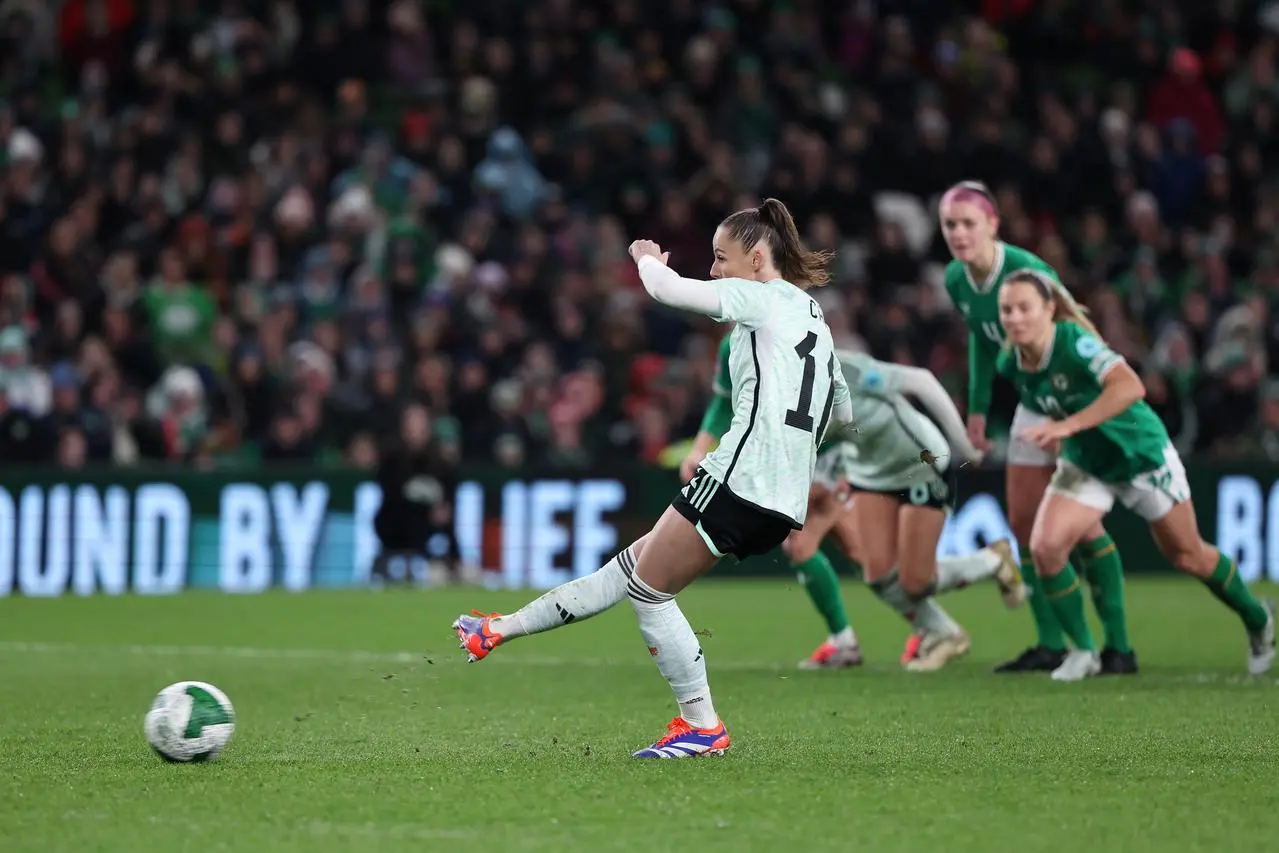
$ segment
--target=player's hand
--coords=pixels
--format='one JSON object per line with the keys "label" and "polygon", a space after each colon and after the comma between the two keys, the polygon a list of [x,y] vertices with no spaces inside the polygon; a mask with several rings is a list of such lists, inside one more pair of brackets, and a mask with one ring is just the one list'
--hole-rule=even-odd
{"label": "player's hand", "polygon": [[985,415],[969,414],[967,421],[968,436],[974,447],[983,453],[989,451],[992,446],[986,437],[987,421]]}
{"label": "player's hand", "polygon": [[706,454],[697,450],[691,451],[681,464],[679,473],[682,483],[687,483],[691,481],[697,467],[703,460]]}
{"label": "player's hand", "polygon": [[629,253],[635,263],[639,263],[642,257],[648,256],[655,258],[665,265],[669,258],[669,252],[662,252],[660,247],[656,242],[649,240],[641,239],[633,241],[629,248]]}
{"label": "player's hand", "polygon": [[1035,444],[1041,448],[1050,450],[1059,447],[1060,441],[1073,435],[1075,431],[1068,420],[1061,421],[1050,421],[1024,429],[1020,432],[1020,437]]}

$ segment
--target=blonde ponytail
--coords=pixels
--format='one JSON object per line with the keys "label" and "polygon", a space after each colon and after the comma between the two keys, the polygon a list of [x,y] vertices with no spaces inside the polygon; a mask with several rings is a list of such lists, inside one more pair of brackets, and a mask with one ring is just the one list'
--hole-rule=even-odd
{"label": "blonde ponytail", "polygon": [[1103,339],[1099,331],[1087,316],[1089,312],[1087,307],[1077,302],[1069,292],[1061,285],[1057,284],[1053,292],[1054,310],[1054,320],[1059,321],[1064,320],[1073,322],[1082,327],[1097,338]]}

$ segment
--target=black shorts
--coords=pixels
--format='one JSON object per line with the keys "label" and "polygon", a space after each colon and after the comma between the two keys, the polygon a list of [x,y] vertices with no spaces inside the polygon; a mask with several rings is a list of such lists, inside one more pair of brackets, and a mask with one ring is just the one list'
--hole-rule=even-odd
{"label": "black shorts", "polygon": [[717,557],[731,555],[741,559],[764,554],[779,546],[796,527],[791,520],[748,503],[736,497],[724,486],[699,467],[691,480],[678,494],[671,506],[697,528]]}
{"label": "black shorts", "polygon": [[953,508],[956,492],[955,478],[949,473],[945,476],[922,476],[908,488],[898,490],[872,489],[859,487],[857,483],[850,480],[849,486],[856,492],[887,495],[896,498],[901,504],[939,509],[944,511]]}

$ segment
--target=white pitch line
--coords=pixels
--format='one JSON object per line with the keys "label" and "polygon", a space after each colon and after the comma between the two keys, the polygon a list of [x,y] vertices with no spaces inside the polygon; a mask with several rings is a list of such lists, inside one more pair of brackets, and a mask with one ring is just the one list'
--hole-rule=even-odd
{"label": "white pitch line", "polygon": [[[309,661],[338,664],[422,664],[429,660],[451,665],[464,663],[463,652],[455,649],[433,652],[411,651],[328,650],[324,649],[194,645],[96,644],[62,642],[0,641],[0,654],[100,654],[148,657],[195,657],[281,661]],[[485,662],[492,667],[493,661],[505,666],[614,668],[619,667],[647,667],[651,665],[647,658],[560,657],[500,654]],[[1142,676],[1142,681],[1155,680],[1165,683],[1234,686],[1279,685],[1279,679],[1264,676],[1256,677],[1231,672],[1197,672],[1172,675],[1161,674]],[[712,658],[709,663],[710,670],[772,673],[790,673],[792,668],[778,662],[716,661]],[[869,665],[869,670],[879,673],[895,670],[891,665]]]}
{"label": "white pitch line", "polygon": [[[463,651],[452,649],[436,652],[342,650],[271,648],[235,646],[126,644],[118,645],[51,642],[0,641],[0,654],[109,654],[158,657],[201,657],[361,664],[387,663],[408,664],[445,659],[447,664],[464,662]],[[546,667],[580,666],[591,667],[646,667],[651,665],[647,658],[625,659],[618,658],[530,656],[526,655],[500,656],[491,659],[508,665]],[[712,668],[747,671],[781,671],[785,668],[780,664],[731,661],[720,664],[712,664]]]}

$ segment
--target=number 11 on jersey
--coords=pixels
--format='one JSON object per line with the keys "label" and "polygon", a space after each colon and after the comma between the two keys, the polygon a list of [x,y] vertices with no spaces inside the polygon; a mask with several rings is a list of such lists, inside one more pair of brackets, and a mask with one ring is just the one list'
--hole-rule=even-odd
{"label": "number 11 on jersey", "polygon": [[[818,335],[810,330],[801,342],[794,347],[794,352],[804,363],[798,399],[794,408],[786,411],[785,422],[787,426],[809,433],[814,431],[814,419],[812,411],[813,388],[816,376],[816,360],[812,354],[818,342]],[[823,409],[822,419],[814,437],[815,443],[820,444],[825,432],[833,403],[834,385],[834,371],[836,367],[836,359],[832,352],[827,368],[829,390]]]}

